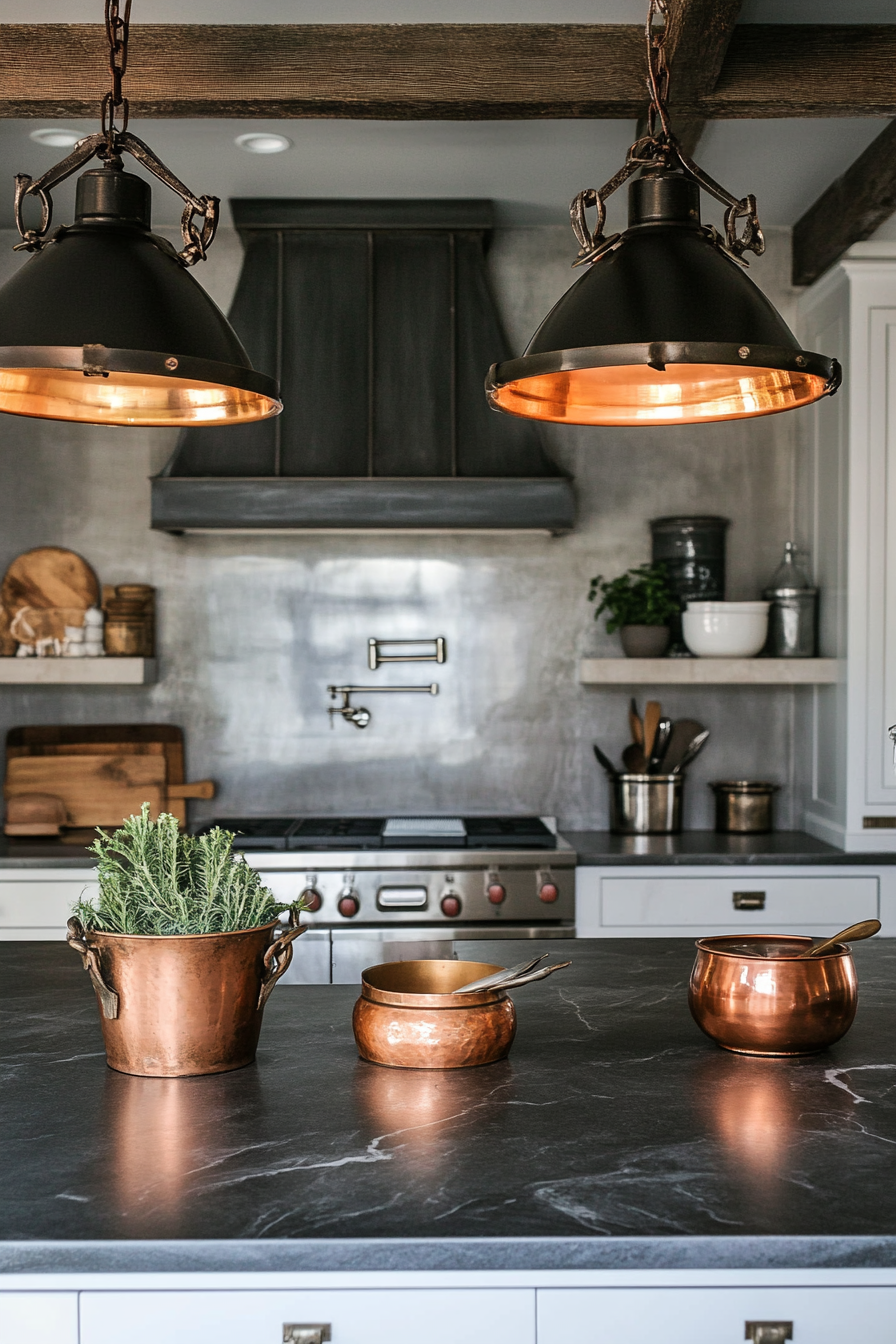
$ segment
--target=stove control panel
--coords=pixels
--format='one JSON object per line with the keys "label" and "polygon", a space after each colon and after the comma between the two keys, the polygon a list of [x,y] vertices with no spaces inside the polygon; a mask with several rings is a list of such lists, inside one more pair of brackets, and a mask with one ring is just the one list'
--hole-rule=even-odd
{"label": "stove control panel", "polygon": [[351,872],[319,866],[302,870],[281,867],[266,869],[261,855],[250,856],[266,884],[285,905],[304,894],[310,909],[303,917],[304,924],[337,927],[351,921],[355,925],[471,923],[573,923],[575,918],[575,864],[521,864],[443,869],[359,868]]}

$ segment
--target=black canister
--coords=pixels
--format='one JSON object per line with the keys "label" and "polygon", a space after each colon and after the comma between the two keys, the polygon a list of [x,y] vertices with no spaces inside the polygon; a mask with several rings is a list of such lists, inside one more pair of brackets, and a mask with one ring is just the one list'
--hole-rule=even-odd
{"label": "black canister", "polygon": [[[650,520],[653,564],[662,564],[668,575],[670,587],[679,601],[682,612],[689,600],[725,600],[726,533],[731,520],[717,516],[672,516]],[[672,643],[667,656],[691,656],[683,642],[680,616],[671,620]]]}

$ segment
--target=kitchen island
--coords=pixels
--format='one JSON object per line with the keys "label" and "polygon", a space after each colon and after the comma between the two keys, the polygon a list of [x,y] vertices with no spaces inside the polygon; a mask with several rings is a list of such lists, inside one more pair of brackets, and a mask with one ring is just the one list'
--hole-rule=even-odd
{"label": "kitchen island", "polygon": [[[856,945],[861,1004],[853,1030],[827,1053],[802,1059],[764,1060],[726,1054],[701,1034],[688,1014],[686,986],[694,949],[687,940],[578,941],[571,969],[516,993],[519,1032],[507,1062],[444,1074],[382,1069],[357,1060],[351,1030],[352,986],[280,986],[268,1002],[257,1064],[225,1076],[172,1080],[129,1077],[106,1068],[93,992],[74,952],[54,943],[0,945],[3,1081],[0,1091],[0,1307],[27,1299],[77,1303],[81,1333],[21,1334],[21,1341],[260,1341],[284,1337],[251,1325],[218,1301],[262,1297],[282,1322],[332,1319],[308,1313],[326,1291],[438,1293],[486,1293],[464,1338],[524,1341],[538,1294],[539,1341],[602,1338],[604,1327],[582,1335],[574,1321],[626,1306],[627,1339],[649,1341],[660,1318],[666,1339],[722,1344],[729,1334],[702,1334],[690,1313],[677,1328],[674,1313],[692,1294],[725,1290],[743,1337],[743,1320],[818,1317],[812,1342],[840,1339],[838,1293],[896,1318],[896,1050],[896,944],[889,940]],[[425,1332],[343,1328],[333,1341],[441,1340],[447,1303]],[[454,944],[458,956],[506,961],[506,944]],[[111,1311],[126,1300],[136,1317],[126,1332]],[[506,1295],[496,1318],[486,1299],[489,1291]],[[291,1292],[306,1315],[282,1315]],[[861,1340],[892,1339],[868,1326]]]}

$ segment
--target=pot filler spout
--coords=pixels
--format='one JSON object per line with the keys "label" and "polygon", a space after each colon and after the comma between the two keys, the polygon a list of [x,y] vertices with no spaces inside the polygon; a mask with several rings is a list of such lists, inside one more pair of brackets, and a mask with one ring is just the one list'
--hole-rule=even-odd
{"label": "pot filler spout", "polygon": [[495,222],[489,200],[377,200],[243,199],[230,204],[246,255],[229,318],[256,368],[280,380],[284,410],[275,420],[234,426],[191,427],[182,434],[173,456],[152,485],[152,527],[163,530],[533,530],[566,533],[575,522],[572,483],[546,456],[539,425],[490,413],[481,391],[487,369],[510,353],[487,280],[486,249]]}

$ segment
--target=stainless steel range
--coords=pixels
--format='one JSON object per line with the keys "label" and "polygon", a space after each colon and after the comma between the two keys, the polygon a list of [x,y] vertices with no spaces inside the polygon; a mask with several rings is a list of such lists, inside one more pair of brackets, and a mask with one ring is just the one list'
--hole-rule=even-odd
{"label": "stainless steel range", "polygon": [[543,820],[536,817],[408,817],[404,818],[221,818],[203,825],[203,831],[217,824],[236,833],[235,847],[242,849],[275,894],[286,902],[304,894],[312,910],[302,919],[312,927],[295,945],[294,964],[285,979],[301,983],[355,983],[362,968],[380,961],[451,955],[444,943],[466,939],[575,937],[575,851]]}

